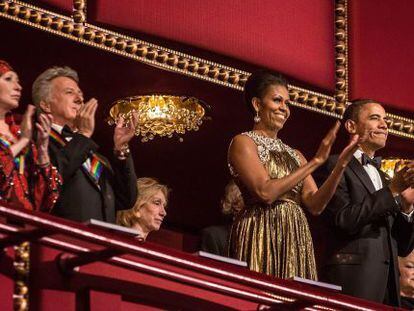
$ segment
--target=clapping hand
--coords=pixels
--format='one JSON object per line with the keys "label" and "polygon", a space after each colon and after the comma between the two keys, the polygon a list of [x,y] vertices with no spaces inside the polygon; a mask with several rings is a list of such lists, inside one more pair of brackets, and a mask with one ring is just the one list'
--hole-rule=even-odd
{"label": "clapping hand", "polygon": [[36,143],[38,150],[38,163],[40,166],[44,166],[48,165],[50,161],[48,151],[49,137],[53,120],[52,114],[40,113],[36,125],[37,132]]}
{"label": "clapping hand", "polygon": [[[414,165],[413,161],[407,161],[405,164],[405,169],[403,173],[402,174],[405,184],[409,186],[406,189],[401,192],[401,204],[402,202],[401,210],[406,213],[408,214],[412,212],[413,211],[414,199],[414,174],[413,176]],[[398,170],[401,163],[400,161],[397,165],[396,170]]]}
{"label": "clapping hand", "polygon": [[134,111],[133,113],[132,111],[132,116],[131,121],[126,124],[125,125],[125,120],[122,116],[117,119],[116,126],[114,132],[114,149],[117,150],[121,150],[125,149],[125,146],[127,146],[130,140],[131,140],[135,133],[136,127],[138,123],[138,112]]}
{"label": "clapping hand", "polygon": [[82,107],[79,111],[75,121],[75,126],[78,130],[78,133],[90,138],[92,135],[94,131],[95,125],[95,115],[98,105],[98,101],[94,98],[92,98],[82,106]]}
{"label": "clapping hand", "polygon": [[38,119],[36,123],[37,134],[36,141],[37,146],[39,150],[43,150],[47,151],[52,122],[53,122],[53,118],[51,114],[50,114],[40,113]]}
{"label": "clapping hand", "polygon": [[414,188],[414,165],[413,161],[408,161],[405,166],[401,169],[399,169],[401,162],[397,163],[394,176],[390,183],[389,187],[394,194],[399,194],[406,190],[408,188]]}
{"label": "clapping hand", "polygon": [[337,163],[340,167],[345,168],[349,162],[352,158],[354,153],[367,138],[368,137],[368,133],[364,133],[363,136],[359,136],[358,134],[354,135],[352,135],[350,140],[348,144],[341,153],[338,158],[338,162]]}
{"label": "clapping hand", "polygon": [[410,187],[408,187],[408,188],[401,192],[402,210],[403,211],[406,213],[410,213],[413,209],[414,199],[414,188]]}
{"label": "clapping hand", "polygon": [[319,165],[323,164],[327,159],[330,153],[333,144],[336,138],[336,136],[340,126],[340,122],[336,121],[335,125],[331,128],[320,144],[320,145],[316,154],[313,159],[314,162]]}
{"label": "clapping hand", "polygon": [[20,131],[21,133],[20,137],[29,141],[31,140],[33,133],[33,124],[32,119],[35,112],[35,106],[29,104],[23,116],[20,126]]}
{"label": "clapping hand", "polygon": [[[405,163],[405,167],[406,169],[403,174],[403,177],[407,185],[408,185],[412,188],[414,188],[414,161],[406,161]],[[401,164],[400,161],[398,165],[397,163],[398,166]],[[398,167],[397,166],[397,171],[398,169]]]}

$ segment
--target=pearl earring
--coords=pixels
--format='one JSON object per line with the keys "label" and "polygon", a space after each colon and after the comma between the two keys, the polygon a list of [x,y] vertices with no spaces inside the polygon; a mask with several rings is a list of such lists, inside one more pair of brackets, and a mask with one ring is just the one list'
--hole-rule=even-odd
{"label": "pearl earring", "polygon": [[254,121],[255,123],[259,123],[261,120],[260,116],[259,115],[257,110],[256,112],[256,116],[255,114]]}

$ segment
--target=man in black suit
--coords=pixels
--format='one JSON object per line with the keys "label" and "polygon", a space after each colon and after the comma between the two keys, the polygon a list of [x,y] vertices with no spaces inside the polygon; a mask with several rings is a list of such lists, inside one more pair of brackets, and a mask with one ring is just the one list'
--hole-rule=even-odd
{"label": "man in black suit", "polygon": [[91,138],[95,128],[95,113],[99,102],[94,98],[84,103],[82,92],[78,85],[79,81],[77,73],[69,67],[54,67],[48,69],[39,76],[34,83],[32,89],[33,101],[37,107],[53,116],[53,123],[49,150],[52,162],[58,169],[63,178],[63,186],[61,195],[52,212],[56,215],[68,219],[83,222],[92,218],[109,222],[115,222],[117,210],[131,208],[134,204],[137,196],[136,177],[132,158],[129,152],[128,143],[134,135],[136,118],[125,127],[123,119],[118,120],[114,133],[114,154],[111,163],[104,157],[97,152],[98,146]]}
{"label": "man in black suit", "polygon": [[[345,128],[349,135],[359,135],[362,142],[346,168],[337,190],[322,216],[327,223],[326,231],[327,245],[327,257],[322,266],[321,280],[342,286],[343,293],[396,306],[400,305],[399,288],[398,255],[405,256],[409,254],[414,244],[413,225],[411,221],[413,208],[413,173],[408,169],[414,166],[410,163],[390,180],[379,169],[380,160],[373,157],[375,152],[385,146],[388,133],[385,109],[378,103],[371,100],[361,100],[355,102],[347,108],[343,118]],[[333,155],[315,175],[319,183],[323,182],[332,170],[338,158]]]}
{"label": "man in black suit", "polygon": [[224,196],[221,202],[221,210],[223,215],[226,216],[226,221],[228,224],[224,225],[207,227],[201,230],[201,250],[204,251],[226,257],[229,257],[228,251],[229,237],[231,228],[231,224],[235,215],[243,209],[245,205],[239,188],[232,179],[226,186]]}

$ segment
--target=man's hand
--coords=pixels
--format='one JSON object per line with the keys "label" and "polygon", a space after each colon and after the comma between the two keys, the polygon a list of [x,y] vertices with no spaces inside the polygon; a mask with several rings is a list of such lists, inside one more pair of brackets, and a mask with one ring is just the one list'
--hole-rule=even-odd
{"label": "man's hand", "polygon": [[405,166],[407,169],[405,173],[404,174],[404,178],[407,184],[410,186],[414,188],[414,161],[410,160],[412,161],[405,161]]}
{"label": "man's hand", "polygon": [[414,165],[413,161],[407,161],[405,166],[401,169],[399,169],[399,167],[401,163],[397,163],[397,164],[394,176],[390,183],[389,187],[394,196],[400,194],[406,189],[410,186],[414,186]]}
{"label": "man's hand", "polygon": [[90,138],[93,134],[95,126],[95,115],[98,105],[98,101],[94,98],[93,98],[86,102],[80,110],[75,121],[75,125],[78,130],[78,133]]}
{"label": "man's hand", "polygon": [[114,132],[114,150],[117,151],[121,151],[127,148],[129,141],[131,140],[135,133],[136,127],[138,123],[138,114],[135,110],[132,114],[132,117],[130,121],[125,127],[125,120],[123,117],[119,117],[116,123],[116,126]]}
{"label": "man's hand", "polygon": [[401,211],[407,214],[411,213],[412,212],[414,208],[413,203],[414,205],[414,188],[408,187],[410,188],[408,188],[401,192],[402,206]]}

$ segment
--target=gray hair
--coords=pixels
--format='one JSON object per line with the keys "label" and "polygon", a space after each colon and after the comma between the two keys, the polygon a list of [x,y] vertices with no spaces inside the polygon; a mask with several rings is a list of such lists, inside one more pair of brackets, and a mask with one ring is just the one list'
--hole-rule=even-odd
{"label": "gray hair", "polygon": [[51,81],[56,78],[61,77],[65,77],[70,78],[79,84],[79,78],[77,72],[69,67],[65,66],[66,67],[59,67],[55,66],[55,67],[50,68],[45,71],[38,76],[34,82],[32,88],[32,99],[34,104],[38,107],[41,101],[47,101],[49,98],[51,90]]}

